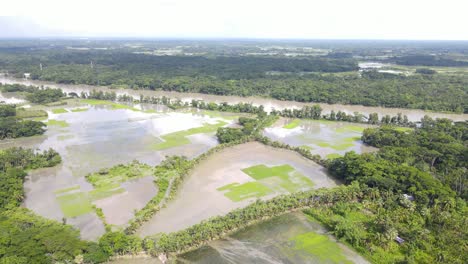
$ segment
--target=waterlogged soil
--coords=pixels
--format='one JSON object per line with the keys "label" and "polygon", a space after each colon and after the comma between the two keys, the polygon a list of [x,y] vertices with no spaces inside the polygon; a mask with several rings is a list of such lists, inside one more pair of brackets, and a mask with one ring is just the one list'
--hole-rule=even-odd
{"label": "waterlogged soil", "polygon": [[[0,149],[17,146],[43,150],[52,148],[58,151],[62,157],[62,163],[55,167],[36,170],[30,172],[24,184],[25,194],[24,206],[31,209],[39,215],[73,225],[81,230],[81,234],[84,239],[94,240],[104,233],[104,225],[94,211],[90,209],[91,203],[103,208],[106,221],[111,224],[122,225],[132,217],[135,211],[141,208],[156,194],[157,190],[150,177],[124,183],[116,187],[116,192],[110,190],[109,195],[94,194],[100,199],[86,200],[86,196],[81,196],[94,190],[93,186],[85,180],[85,175],[120,164],[125,164],[135,160],[154,166],[158,164],[168,155],[182,155],[192,158],[215,146],[217,142],[214,133],[190,135],[187,144],[159,151],[154,150],[151,146],[162,141],[161,136],[167,133],[189,129],[215,123],[221,120],[232,123],[234,121],[199,114],[172,112],[158,112],[158,106],[150,106],[151,111],[147,112],[125,109],[113,109],[105,105],[74,105],[72,109],[69,105],[59,106],[67,111],[56,115],[49,109],[48,129],[44,135],[32,137],[0,141]],[[76,108],[89,108],[85,111],[71,111]]]}
{"label": "waterlogged soil", "polygon": [[[214,216],[223,215],[235,209],[243,207],[255,201],[257,197],[252,197],[248,199],[234,200],[226,196],[222,187],[231,186],[235,184],[255,183],[257,181],[241,170],[257,165],[264,165],[270,167],[288,164],[314,183],[312,188],[332,187],[337,183],[327,175],[324,168],[313,162],[304,158],[295,152],[269,147],[256,142],[251,142],[225,149],[212,155],[200,163],[183,182],[175,199],[170,202],[139,229],[137,233],[142,237],[163,232],[168,233],[177,231],[188,227]],[[281,193],[276,190],[260,198],[269,199]]]}
{"label": "waterlogged soil", "polygon": [[264,129],[264,135],[272,140],[282,142],[294,146],[302,146],[310,150],[313,154],[317,154],[324,158],[330,158],[343,155],[347,152],[354,151],[357,153],[365,153],[378,150],[363,143],[360,139],[362,135],[362,131],[366,128],[371,127],[370,125],[350,123],[348,122],[340,122],[305,120],[294,120],[281,118],[271,127]]}
{"label": "waterlogged soil", "polygon": [[[287,108],[295,108],[299,109],[306,105],[314,104],[316,103],[303,103],[291,101],[283,101],[269,98],[255,97],[222,96],[193,93],[185,93],[158,91],[122,89],[111,89],[104,86],[72,85],[60,84],[49,82],[38,81],[32,80],[16,79],[0,75],[0,83],[15,83],[38,86],[42,85],[54,88],[62,88],[66,93],[74,92],[79,94],[83,91],[88,93],[94,89],[98,89],[104,91],[114,91],[117,95],[121,95],[125,94],[133,96],[135,99],[139,99],[141,94],[145,96],[164,96],[179,99],[185,102],[190,102],[192,99],[203,100],[207,102],[215,102],[217,103],[226,102],[230,104],[235,104],[240,102],[251,103],[257,106],[263,105],[266,111],[271,111],[272,109],[281,110]],[[421,118],[427,115],[433,118],[448,118],[457,121],[463,121],[468,120],[468,114],[456,114],[433,112],[414,109],[391,108],[379,107],[372,107],[357,105],[327,104],[322,103],[318,103],[323,109],[323,114],[330,113],[332,109],[336,112],[340,110],[350,114],[357,112],[367,115],[371,113],[377,113],[381,116],[388,115],[394,116],[400,113],[408,116],[409,121],[420,121]]]}
{"label": "waterlogged soil", "polygon": [[355,252],[329,235],[323,227],[317,223],[307,218],[304,214],[298,212],[283,215],[249,227],[235,233],[224,239],[213,241],[198,249],[178,256],[176,263],[197,263],[201,264],[216,263],[263,263],[267,264],[286,263],[369,263]]}

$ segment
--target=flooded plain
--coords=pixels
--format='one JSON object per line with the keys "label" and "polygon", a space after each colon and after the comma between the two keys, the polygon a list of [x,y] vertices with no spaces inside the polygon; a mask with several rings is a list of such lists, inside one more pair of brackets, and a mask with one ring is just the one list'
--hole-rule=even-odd
{"label": "flooded plain", "polygon": [[374,107],[358,105],[327,104],[323,103],[303,103],[292,101],[282,101],[270,98],[254,97],[222,96],[194,93],[186,93],[159,91],[123,89],[111,89],[105,86],[71,85],[32,80],[16,79],[0,75],[0,83],[8,83],[12,84],[16,83],[28,85],[34,85],[39,86],[43,85],[53,88],[60,88],[68,93],[73,92],[79,94],[83,91],[88,93],[94,89],[98,89],[104,91],[114,91],[117,95],[121,95],[125,94],[133,96],[135,99],[139,99],[140,95],[149,96],[164,96],[188,102],[194,99],[217,103],[226,102],[230,104],[235,104],[240,102],[251,103],[257,106],[262,105],[265,107],[265,111],[269,111],[273,109],[280,110],[287,108],[295,108],[299,109],[306,105],[317,104],[323,108],[322,114],[327,114],[334,110],[335,112],[339,111],[343,111],[349,114],[357,112],[367,115],[371,113],[378,113],[380,117],[385,115],[396,116],[399,112],[403,115],[407,115],[409,121],[420,121],[421,118],[427,115],[433,118],[448,118],[457,121],[463,121],[468,120],[468,114],[457,114],[433,112],[415,109],[390,108],[380,107]]}
{"label": "flooded plain", "polygon": [[[24,206],[31,209],[39,215],[73,225],[80,229],[83,239],[95,240],[105,232],[103,223],[92,209],[93,204],[102,209],[106,220],[109,224],[121,226],[133,217],[134,211],[143,207],[158,191],[151,176],[122,183],[103,193],[97,193],[93,186],[85,180],[86,175],[103,169],[137,160],[152,166],[159,164],[168,155],[182,155],[192,158],[215,146],[217,142],[213,131],[195,131],[191,133],[181,133],[196,128],[201,128],[232,123],[233,121],[218,117],[214,118],[201,114],[160,111],[145,112],[131,109],[113,109],[107,105],[83,105],[78,108],[48,109],[49,118],[45,121],[49,127],[44,135],[27,138],[10,139],[0,141],[0,149],[16,146],[44,150],[52,147],[61,154],[62,163],[55,167],[35,170],[30,172],[24,184],[25,194]],[[181,142],[158,149],[154,147],[165,142],[165,135],[177,134]]]}
{"label": "flooded plain", "polygon": [[354,151],[357,153],[364,153],[376,151],[376,148],[366,145],[360,140],[362,133],[365,128],[372,127],[371,125],[359,124],[355,123],[318,120],[305,120],[280,118],[272,127],[265,128],[264,133],[265,136],[275,141],[279,141],[294,146],[301,146],[310,150],[312,154],[317,154],[324,158],[332,158],[350,151]]}
{"label": "flooded plain", "polygon": [[[294,152],[270,147],[255,142],[251,142],[226,149],[214,154],[201,162],[183,182],[175,199],[169,203],[150,220],[143,225],[136,233],[142,237],[163,232],[174,232],[191,226],[211,217],[226,214],[234,209],[244,207],[259,198],[268,199],[286,191],[307,189],[336,186],[336,182],[327,175],[324,168]],[[257,180],[250,175],[252,168],[258,169],[260,165],[267,169],[282,168],[290,168],[286,171],[291,178],[270,177]],[[276,171],[279,177],[283,171]]]}
{"label": "flooded plain", "polygon": [[221,264],[236,263],[259,263],[264,264],[291,263],[368,263],[367,261],[345,245],[337,241],[331,236],[329,236],[324,228],[316,222],[309,219],[302,213],[297,212],[283,215],[246,228],[233,234],[226,238],[210,242],[206,245],[198,249],[178,256],[176,263],[193,263],[204,264],[217,263]]}

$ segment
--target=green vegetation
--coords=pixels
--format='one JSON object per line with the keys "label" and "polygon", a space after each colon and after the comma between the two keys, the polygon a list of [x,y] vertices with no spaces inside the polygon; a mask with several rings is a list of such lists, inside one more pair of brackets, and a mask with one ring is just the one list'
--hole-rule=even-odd
{"label": "green vegetation", "polygon": [[293,129],[299,126],[301,121],[299,119],[295,119],[293,120],[287,124],[282,127],[288,129]]}
{"label": "green vegetation", "polygon": [[125,109],[135,111],[140,111],[140,110],[135,108],[128,105],[116,103],[111,101],[100,100],[96,99],[80,99],[80,102],[91,105],[102,105],[109,106],[114,110]]}
{"label": "green vegetation", "polygon": [[60,141],[63,141],[69,139],[71,139],[75,137],[74,135],[59,135],[58,137],[57,135],[57,139]]}
{"label": "green vegetation", "polygon": [[75,108],[70,110],[72,111],[70,112],[85,112],[89,110],[89,108]]}
{"label": "green vegetation", "polygon": [[108,169],[101,169],[98,173],[90,174],[86,176],[87,181],[91,183],[95,188],[108,188],[114,186],[132,179],[135,179],[147,176],[152,175],[154,169],[150,166],[135,160],[131,163],[126,165],[120,164]]}
{"label": "green vegetation", "polygon": [[257,165],[241,170],[255,180],[255,181],[242,184],[232,183],[221,187],[216,190],[221,191],[227,191],[223,194],[230,199],[236,202],[255,197],[260,198],[276,192],[288,192],[293,193],[301,190],[313,188],[313,183],[310,179],[299,173],[295,169],[289,165],[283,165],[271,167],[268,167],[264,165]]}
{"label": "green vegetation", "polygon": [[92,205],[88,197],[85,193],[77,192],[79,193],[66,194],[57,196],[57,200],[63,213],[67,217],[74,217],[89,213],[93,211]]}
{"label": "green vegetation", "polygon": [[52,109],[52,113],[55,114],[69,113],[68,112],[66,109],[62,108],[54,108],[56,109]]}
{"label": "green vegetation", "polygon": [[74,186],[58,190],[54,191],[55,194],[61,194],[69,192],[76,190],[79,190],[80,188],[80,186],[76,185],[78,186]]}
{"label": "green vegetation", "polygon": [[236,202],[251,198],[261,198],[274,192],[272,190],[260,182],[255,181],[253,182],[249,182],[242,184],[230,184],[217,189],[217,190],[222,191],[226,191],[224,194],[225,196],[235,202]]}
{"label": "green vegetation", "polygon": [[227,124],[227,123],[223,121],[219,121],[215,124],[211,124],[207,123],[200,127],[192,128],[187,130],[174,132],[161,136],[164,142],[157,143],[152,146],[156,150],[162,150],[175,147],[184,145],[190,143],[190,140],[186,137],[191,135],[203,133],[215,132],[218,128],[223,126]]}
{"label": "green vegetation", "polygon": [[36,110],[27,109],[21,108],[17,108],[16,111],[16,117],[19,118],[36,118],[47,119],[48,115],[46,111],[40,109]]}
{"label": "green vegetation", "polygon": [[291,240],[294,244],[294,248],[300,251],[304,251],[316,257],[322,261],[332,263],[354,263],[351,261],[347,260],[343,254],[342,250],[335,242],[330,240],[330,238],[325,235],[318,234],[314,232],[308,232],[295,237]]}
{"label": "green vegetation", "polygon": [[330,160],[335,159],[341,157],[341,155],[337,153],[333,153],[329,154],[325,157]]}
{"label": "green vegetation", "polygon": [[21,117],[17,116],[17,113],[24,113],[24,110],[19,111],[18,112],[15,105],[0,104],[0,140],[2,139],[9,138],[28,137],[36,135],[40,135],[46,132],[44,128],[45,124],[41,122],[28,120],[21,120]]}
{"label": "green vegetation", "polygon": [[70,125],[64,120],[60,120],[50,119],[45,123],[49,126],[56,126],[63,127],[67,127]]}
{"label": "green vegetation", "polygon": [[29,86],[18,84],[0,84],[0,91],[7,92],[21,92],[26,94],[26,99],[31,102],[38,104],[46,104],[59,101],[63,97],[65,96],[61,89],[41,88],[33,86]]}

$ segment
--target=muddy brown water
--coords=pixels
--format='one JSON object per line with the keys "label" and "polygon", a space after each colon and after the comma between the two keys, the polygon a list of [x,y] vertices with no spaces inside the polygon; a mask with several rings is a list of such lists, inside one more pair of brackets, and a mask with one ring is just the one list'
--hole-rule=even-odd
{"label": "muddy brown water", "polygon": [[[217,123],[218,118],[212,118],[200,114],[169,112],[146,113],[124,109],[112,110],[105,106],[90,106],[90,110],[83,112],[70,112],[62,114],[54,114],[49,111],[49,119],[62,120],[68,123],[67,127],[50,126],[44,135],[27,138],[10,139],[0,141],[0,149],[17,146],[43,150],[50,148],[57,150],[62,156],[62,163],[55,167],[36,170],[30,172],[25,182],[24,187],[26,196],[23,205],[42,216],[59,221],[63,219],[64,215],[57,200],[57,191],[78,186],[80,190],[74,190],[69,192],[85,192],[93,190],[93,186],[85,180],[84,176],[97,171],[102,168],[107,168],[115,165],[128,163],[135,159],[150,165],[157,165],[168,155],[184,155],[191,159],[218,144],[213,133],[192,135],[188,137],[192,143],[160,151],[155,150],[150,146],[161,141],[161,135],[200,126],[206,123]],[[101,200],[94,203],[101,206],[110,224],[122,225],[133,217],[134,210],[141,209],[158,191],[149,177],[132,182],[123,183],[124,193]],[[80,229],[82,238],[94,240],[104,233],[104,226],[94,212],[76,217],[66,218],[66,222]]]}
{"label": "muddy brown water", "polygon": [[343,111],[349,114],[357,112],[367,115],[371,113],[378,113],[379,116],[388,115],[394,116],[400,113],[408,116],[409,121],[419,121],[425,115],[435,118],[448,118],[457,121],[463,121],[468,120],[468,114],[455,114],[434,112],[414,109],[391,108],[379,107],[373,107],[358,105],[329,104],[321,103],[302,103],[291,101],[282,101],[270,98],[252,97],[224,96],[211,95],[195,93],[186,93],[144,90],[118,89],[110,89],[104,86],[74,85],[59,84],[51,82],[47,82],[34,80],[16,79],[0,75],[0,83],[15,83],[38,86],[42,85],[54,88],[62,88],[66,93],[74,92],[79,94],[83,91],[88,93],[94,89],[98,89],[104,91],[113,91],[120,95],[125,94],[133,96],[135,99],[139,99],[140,94],[147,96],[163,96],[180,99],[184,101],[190,101],[193,99],[203,100],[207,102],[218,102],[216,103],[226,102],[230,104],[235,104],[241,102],[251,103],[258,106],[262,104],[267,112],[272,109],[281,110],[285,108],[301,108],[306,105],[314,104],[318,104],[322,107],[324,115],[332,110],[337,111]]}
{"label": "muddy brown water", "polygon": [[[327,175],[324,168],[292,151],[272,148],[256,142],[251,142],[226,149],[214,154],[201,162],[183,182],[175,199],[155,215],[136,232],[142,237],[163,232],[169,233],[186,228],[214,216],[223,215],[237,208],[244,207],[257,199],[255,198],[235,202],[224,196],[223,192],[216,189],[235,182],[240,184],[253,180],[240,169],[242,169],[261,164],[272,166],[288,164],[314,182],[314,188],[327,187],[332,187],[336,185],[335,181]],[[264,197],[265,200],[271,198],[279,193]]]}

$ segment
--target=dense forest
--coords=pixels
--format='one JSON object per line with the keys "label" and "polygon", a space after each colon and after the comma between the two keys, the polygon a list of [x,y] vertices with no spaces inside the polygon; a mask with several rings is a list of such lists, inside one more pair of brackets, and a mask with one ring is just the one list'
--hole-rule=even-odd
{"label": "dense forest", "polygon": [[44,126],[46,125],[42,122],[29,120],[23,120],[20,118],[18,118],[16,106],[14,105],[0,104],[0,139],[11,138],[26,137],[43,134],[45,131]]}
{"label": "dense forest", "polygon": [[[424,71],[407,76],[373,71],[357,73],[357,60],[352,58],[330,58],[335,56],[301,56],[297,57],[271,56],[258,56],[182,55],[160,56],[136,53],[121,49],[111,50],[74,50],[52,49],[0,48],[0,69],[14,76],[23,77],[23,73],[31,73],[31,78],[69,84],[105,85],[115,87],[201,93],[223,95],[256,96],[266,96],[282,100],[290,100],[304,102],[319,102],[422,109],[463,113],[468,113],[467,96],[468,79],[466,75],[428,74]],[[429,63],[419,62],[419,56],[399,56],[417,65],[433,65]]]}

